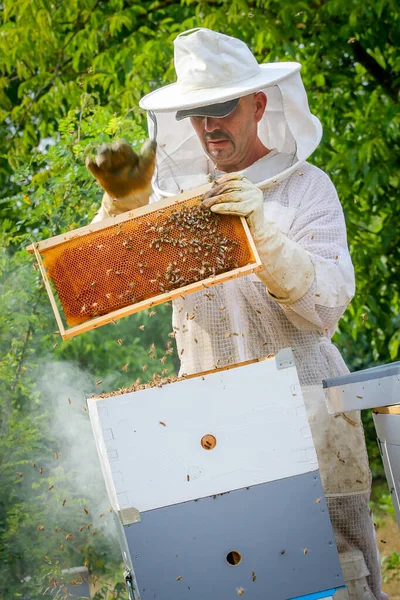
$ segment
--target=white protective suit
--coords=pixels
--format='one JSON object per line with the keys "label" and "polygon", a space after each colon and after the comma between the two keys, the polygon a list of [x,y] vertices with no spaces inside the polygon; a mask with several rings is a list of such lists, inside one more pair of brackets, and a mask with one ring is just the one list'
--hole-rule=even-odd
{"label": "white protective suit", "polygon": [[[297,281],[296,288],[289,296],[278,299],[257,275],[246,276],[173,301],[173,322],[182,373],[191,374],[273,354],[286,347],[293,350],[319,462],[321,476],[348,592],[339,597],[354,600],[381,600],[381,577],[373,524],[368,504],[371,482],[364,437],[359,412],[335,417],[328,415],[321,380],[325,378],[346,374],[348,370],[331,338],[341,317],[354,293],[354,273],[348,250],[343,212],[333,184],[325,173],[305,161],[318,145],[322,132],[318,119],[310,113],[298,63],[278,63],[259,66],[245,45],[239,40],[201,29],[183,34],[175,40],[175,61],[179,82],[150,94],[139,103],[149,113],[149,136],[157,141],[157,165],[153,183],[153,201],[199,186],[222,175],[207,157],[188,119],[175,121],[176,110],[230,99],[256,91],[264,91],[268,100],[267,109],[259,125],[258,135],[264,145],[273,150],[242,172],[244,176],[264,191],[264,222],[288,243],[292,257],[297,253],[308,261],[307,282]],[[212,59],[217,53],[225,63],[214,75],[214,83],[206,79],[220,63]],[[233,84],[228,80],[243,67],[243,79]],[[204,77],[196,89],[187,84],[193,73],[195,81]],[[191,98],[187,104],[176,99],[178,93]],[[279,268],[290,272],[290,265],[280,264]]]}
{"label": "white protective suit", "polygon": [[[180,94],[189,98],[186,107],[209,105],[221,93],[220,102],[256,91],[264,91],[268,101],[265,114],[259,124],[258,135],[264,145],[273,150],[242,172],[244,176],[263,190],[265,223],[273,223],[292,243],[292,249],[307,253],[313,266],[311,280],[299,288],[300,293],[280,301],[270,293],[257,275],[246,276],[214,287],[206,293],[198,292],[174,301],[173,322],[182,373],[190,374],[268,355],[286,347],[293,349],[320,467],[320,471],[350,600],[381,600],[381,576],[373,524],[368,504],[371,480],[363,431],[359,412],[335,417],[328,415],[321,380],[325,378],[346,374],[348,369],[331,339],[338,322],[354,293],[354,272],[348,250],[343,212],[333,184],[325,173],[305,161],[318,145],[323,132],[318,119],[311,114],[297,63],[275,63],[258,72],[248,54],[243,59],[241,42],[206,30],[195,30],[175,39],[175,63],[179,82],[148,94],[139,104],[149,112],[149,134],[158,143],[156,172],[153,181],[154,194],[151,201],[197,187],[221,176],[203,150],[189,120],[175,121],[176,110],[185,106],[176,99]],[[204,66],[220,64],[209,57],[215,52],[226,65],[215,74],[216,83],[208,80],[209,72]],[[245,61],[247,71],[240,82],[229,88],[229,79],[222,81],[226,73],[236,73]],[[262,87],[258,81],[271,66],[272,84]],[[189,86],[191,76],[196,85]]]}

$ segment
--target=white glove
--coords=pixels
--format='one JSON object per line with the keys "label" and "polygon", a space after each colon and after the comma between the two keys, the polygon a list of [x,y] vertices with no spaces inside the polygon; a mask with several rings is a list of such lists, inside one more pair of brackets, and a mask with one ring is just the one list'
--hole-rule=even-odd
{"label": "white glove", "polygon": [[306,293],[313,283],[315,276],[314,266],[307,251],[280,231],[276,224],[264,221],[263,195],[262,191],[242,175],[233,173],[225,175],[215,181],[211,190],[204,194],[203,206],[210,208],[214,213],[242,216],[246,218],[261,260],[264,269],[257,274],[272,296],[279,302],[289,304],[294,303]]}
{"label": "white glove", "polygon": [[135,152],[129,144],[123,140],[118,140],[110,144],[105,144],[98,149],[96,158],[88,157],[85,165],[105,191],[100,209],[92,222],[96,222],[148,204],[152,192],[151,181],[155,166],[156,152],[156,143],[148,141],[144,144],[139,155]]}

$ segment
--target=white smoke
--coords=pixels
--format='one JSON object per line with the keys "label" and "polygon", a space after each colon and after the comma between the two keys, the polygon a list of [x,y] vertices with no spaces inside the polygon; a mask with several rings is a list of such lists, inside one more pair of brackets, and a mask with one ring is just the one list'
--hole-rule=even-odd
{"label": "white smoke", "polygon": [[[41,365],[41,375],[37,382],[41,401],[49,410],[51,417],[50,430],[58,445],[57,464],[53,471],[56,492],[58,477],[65,491],[66,504],[71,501],[79,502],[82,498],[81,512],[84,516],[85,509],[89,511],[89,517],[93,528],[116,538],[117,534],[112,515],[89,418],[85,401],[97,389],[92,377],[71,362],[48,362]],[[58,505],[59,519],[63,520],[64,506],[60,501]]]}

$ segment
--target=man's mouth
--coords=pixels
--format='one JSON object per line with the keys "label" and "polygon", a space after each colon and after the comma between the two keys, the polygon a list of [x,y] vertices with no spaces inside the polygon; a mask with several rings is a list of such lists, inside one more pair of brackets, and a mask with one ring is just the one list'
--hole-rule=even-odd
{"label": "man's mouth", "polygon": [[209,146],[218,146],[223,145],[230,142],[226,139],[222,139],[220,140],[209,140],[208,143]]}
{"label": "man's mouth", "polygon": [[216,136],[210,137],[208,135],[205,139],[208,146],[215,147],[219,147],[224,145],[228,143],[230,143],[230,139],[226,137],[220,137]]}

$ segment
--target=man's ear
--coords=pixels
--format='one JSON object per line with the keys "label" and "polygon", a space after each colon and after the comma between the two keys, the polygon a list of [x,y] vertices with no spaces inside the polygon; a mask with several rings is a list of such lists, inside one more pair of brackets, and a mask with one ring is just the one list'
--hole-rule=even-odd
{"label": "man's ear", "polygon": [[265,93],[263,92],[257,92],[254,96],[254,114],[257,121],[258,122],[260,121],[264,114],[267,104],[267,97]]}

